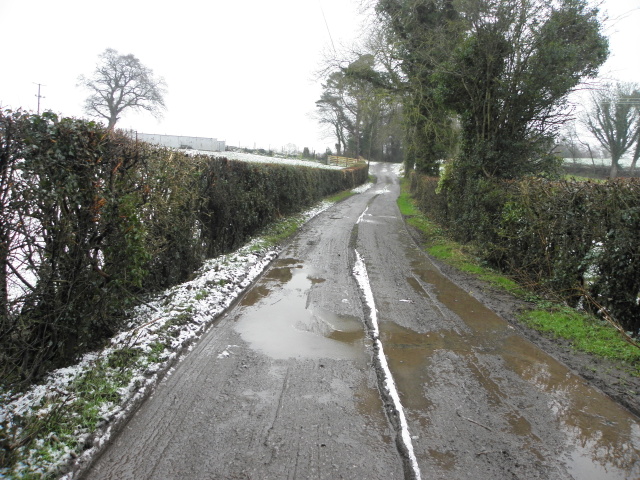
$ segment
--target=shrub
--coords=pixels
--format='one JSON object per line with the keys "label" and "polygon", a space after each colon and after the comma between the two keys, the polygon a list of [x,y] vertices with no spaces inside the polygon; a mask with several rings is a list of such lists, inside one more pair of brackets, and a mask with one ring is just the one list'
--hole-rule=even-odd
{"label": "shrub", "polygon": [[530,285],[537,285],[556,294],[573,306],[580,304],[597,311],[603,306],[627,330],[640,334],[640,243],[637,233],[640,229],[640,182],[637,178],[600,183],[567,181],[555,181],[533,178],[515,182],[480,180],[469,183],[459,191],[438,193],[438,179],[413,174],[411,181],[412,191],[420,208],[448,229],[457,240],[474,242],[481,247],[486,261],[506,273],[517,276]]}

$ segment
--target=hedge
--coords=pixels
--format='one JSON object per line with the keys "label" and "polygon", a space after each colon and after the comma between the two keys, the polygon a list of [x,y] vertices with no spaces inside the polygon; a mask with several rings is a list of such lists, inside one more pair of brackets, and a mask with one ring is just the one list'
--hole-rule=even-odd
{"label": "hedge", "polygon": [[122,133],[110,132],[96,122],[60,117],[48,112],[42,115],[0,110],[0,378],[3,383],[31,382],[51,369],[72,361],[80,354],[98,346],[121,327],[125,311],[145,294],[186,280],[207,258],[235,249],[276,218],[303,210],[323,197],[364,183],[369,175],[366,165],[344,170],[244,163],[201,155],[194,157],[131,140]]}
{"label": "hedge", "polygon": [[513,182],[498,182],[485,179],[468,183],[462,194],[437,193],[440,179],[412,174],[411,189],[420,209],[447,227],[457,239],[474,242],[490,264],[525,281],[551,290],[573,306],[580,305],[602,314],[602,307],[627,330],[640,335],[640,179],[621,179],[604,182],[552,181],[534,178]]}

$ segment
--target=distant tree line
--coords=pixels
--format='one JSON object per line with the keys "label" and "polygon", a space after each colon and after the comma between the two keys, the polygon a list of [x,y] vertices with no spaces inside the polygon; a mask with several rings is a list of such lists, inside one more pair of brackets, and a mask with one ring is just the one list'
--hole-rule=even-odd
{"label": "distant tree line", "polygon": [[390,87],[388,75],[376,69],[376,59],[371,53],[360,54],[344,67],[329,71],[323,85],[323,92],[320,99],[316,102],[316,117],[320,124],[324,126],[327,134],[335,139],[335,154],[355,158],[362,157],[371,160],[401,162],[402,105],[400,99]]}

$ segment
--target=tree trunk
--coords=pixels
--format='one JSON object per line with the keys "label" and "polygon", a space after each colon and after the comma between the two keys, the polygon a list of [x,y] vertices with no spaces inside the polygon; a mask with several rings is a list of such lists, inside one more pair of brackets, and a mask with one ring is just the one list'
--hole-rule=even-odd
{"label": "tree trunk", "polygon": [[109,108],[109,116],[108,129],[109,131],[113,131],[118,120],[118,114],[120,113],[116,107],[112,105]]}
{"label": "tree trunk", "polygon": [[619,166],[617,158],[612,158],[612,163],[610,171],[610,176],[608,178],[613,179],[617,178]]}
{"label": "tree trunk", "polygon": [[630,170],[630,176],[633,177],[635,176],[636,165],[638,160],[640,156],[640,139],[639,137],[636,141],[636,145],[635,147],[631,165]]}

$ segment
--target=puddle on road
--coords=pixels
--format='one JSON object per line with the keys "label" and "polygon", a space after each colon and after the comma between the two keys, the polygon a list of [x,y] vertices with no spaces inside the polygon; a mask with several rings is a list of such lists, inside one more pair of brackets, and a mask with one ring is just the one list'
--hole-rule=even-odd
{"label": "puddle on road", "polygon": [[526,339],[514,335],[507,338],[504,345],[504,359],[509,368],[550,396],[550,408],[560,420],[564,431],[574,447],[569,461],[574,477],[582,479],[631,478],[627,475],[635,465],[635,475],[640,473],[637,466],[640,459],[640,424],[635,417],[598,391],[592,388],[581,378],[571,373],[565,366],[530,344]]}
{"label": "puddle on road", "polygon": [[309,268],[296,259],[284,259],[278,261],[243,298],[240,303],[242,309],[234,327],[252,347],[276,359],[284,359],[293,357],[347,359],[362,358],[365,353],[363,324],[359,318],[342,315],[308,305],[308,293],[313,286],[323,283],[324,279],[320,278]]}
{"label": "puddle on road", "polygon": [[[403,397],[403,403],[414,412],[428,412],[431,406],[423,389],[432,381],[429,377],[431,359],[437,351],[450,351],[463,358],[469,370],[486,392],[488,403],[510,405],[508,392],[502,392],[500,372],[492,371],[481,361],[483,355],[496,355],[502,359],[504,367],[532,384],[547,396],[551,414],[555,415],[565,436],[566,463],[572,475],[579,479],[629,478],[629,473],[638,474],[638,460],[640,456],[640,425],[637,418],[603,394],[592,388],[581,378],[573,374],[562,364],[516,333],[509,324],[466,292],[441,275],[437,270],[425,268],[422,260],[413,263],[413,276],[408,281],[415,291],[433,305],[435,299],[462,319],[468,329],[461,329],[431,332],[422,334],[381,319],[381,337],[390,366]],[[532,424],[512,406],[505,419],[510,433],[532,440],[528,443],[531,451],[542,459],[542,454],[532,446],[541,440],[533,434]],[[428,426],[429,419],[425,416],[417,420],[424,426]],[[433,459],[444,465],[450,466],[448,458]]]}

